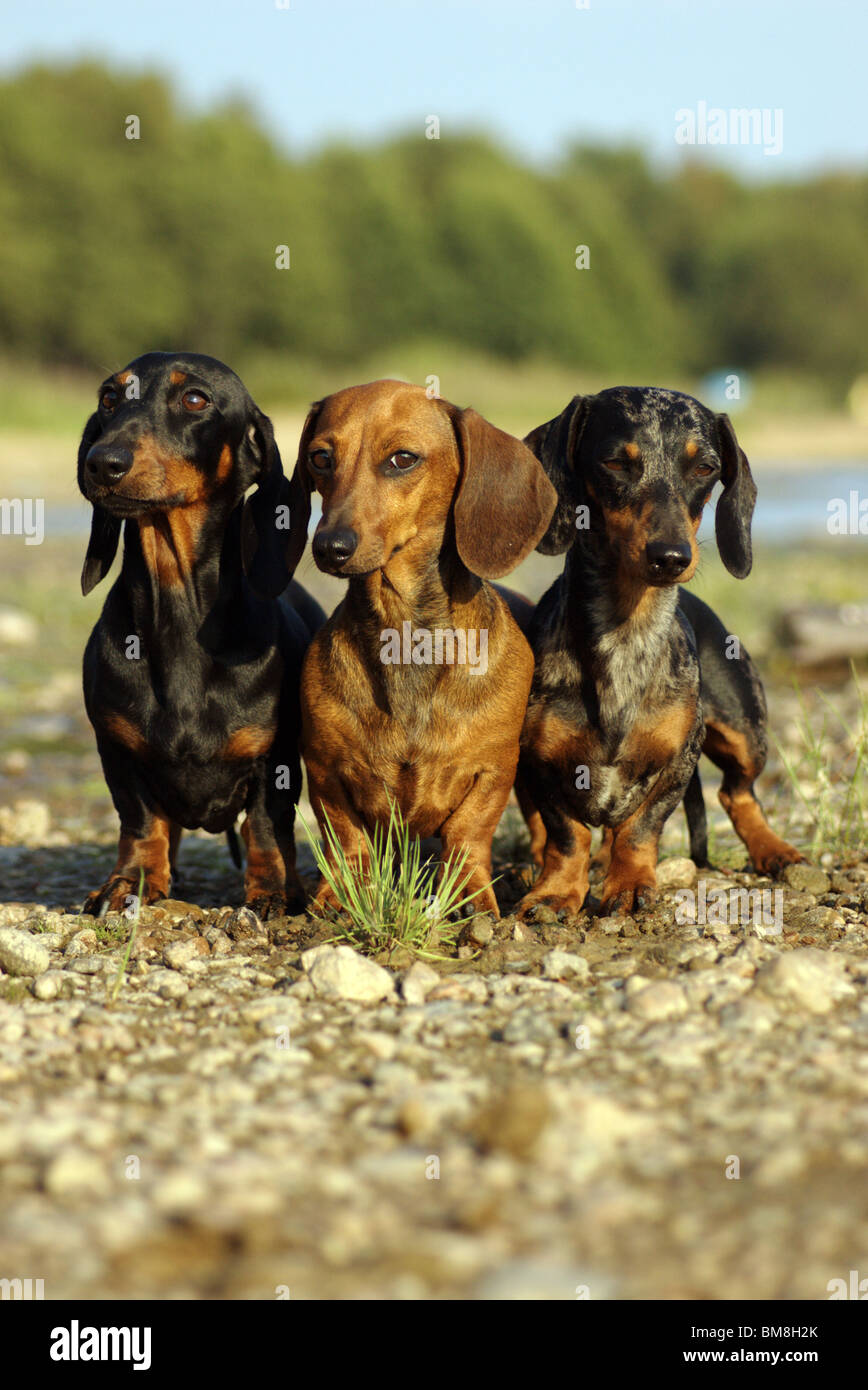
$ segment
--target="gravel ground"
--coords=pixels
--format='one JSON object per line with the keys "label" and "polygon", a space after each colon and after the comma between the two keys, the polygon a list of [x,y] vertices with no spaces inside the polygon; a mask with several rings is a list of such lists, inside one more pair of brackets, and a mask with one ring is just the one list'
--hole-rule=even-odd
{"label": "gravel ground", "polygon": [[[479,916],[463,929],[457,957],[443,962],[373,961],[333,942],[332,929],[299,916],[269,932],[246,910],[173,901],[143,911],[127,972],[113,998],[129,923],[103,923],[38,904],[0,906],[0,1086],[1,1276],[45,1279],[46,1298],[337,1298],[574,1298],[581,1285],[595,1298],[825,1298],[828,1281],[868,1267],[868,861],[788,869],[780,935],[761,935],[749,925],[692,925],[675,893],[696,879],[690,861],[671,859],[663,872],[670,887],[652,913],[564,926],[552,918],[533,927]],[[756,875],[705,875],[705,889],[767,886]],[[21,863],[39,852],[5,849],[3,857]],[[502,891],[517,895],[518,880],[507,868]]]}

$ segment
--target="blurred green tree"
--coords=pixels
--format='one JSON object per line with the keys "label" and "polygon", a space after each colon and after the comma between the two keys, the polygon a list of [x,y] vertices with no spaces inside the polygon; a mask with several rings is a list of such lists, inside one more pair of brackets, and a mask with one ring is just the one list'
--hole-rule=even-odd
{"label": "blurred green tree", "polygon": [[[868,176],[836,174],[790,183],[751,185],[693,162],[661,173],[635,148],[604,149],[575,145],[554,168],[531,169],[478,133],[436,141],[406,136],[363,150],[336,144],[301,161],[277,150],[242,101],[232,100],[202,116],[185,112],[161,76],[117,74],[87,61],[64,67],[33,66],[0,82],[0,333],[6,348],[32,361],[111,369],[146,348],[187,346],[231,359],[269,354],[338,365],[408,342],[452,344],[517,363],[536,356],[625,380],[653,362],[656,375],[702,372],[723,364],[796,369],[833,383],[840,393],[865,368],[864,327],[868,305]],[[140,139],[126,139],[125,123],[131,114],[140,118]],[[289,246],[290,269],[276,269],[277,247]],[[576,269],[576,247],[589,247],[590,267]]]}

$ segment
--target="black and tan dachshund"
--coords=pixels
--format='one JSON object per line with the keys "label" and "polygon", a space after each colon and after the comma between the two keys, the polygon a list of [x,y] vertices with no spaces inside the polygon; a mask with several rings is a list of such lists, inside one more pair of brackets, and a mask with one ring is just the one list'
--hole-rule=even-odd
{"label": "black and tan dachshund", "polygon": [[766,708],[760,677],[746,652],[705,604],[677,586],[693,576],[698,562],[696,532],[716,481],[724,484],[715,515],[719,554],[730,573],[743,579],[752,567],[750,524],[757,490],[728,416],[712,412],[690,396],[666,389],[621,387],[574,399],[560,416],[532,431],[525,439],[558,489],[559,505],[538,550],[548,554],[567,552],[564,571],[537,606],[529,634],[537,663],[522,738],[518,793],[531,828],[533,856],[543,872],[518,909],[528,916],[539,902],[572,914],[582,909],[589,887],[590,827],[602,826],[609,860],[601,895],[602,912],[630,911],[654,900],[659,836],[669,814],[684,797],[693,855],[706,863],[705,813],[697,765],[700,749],[724,771],[720,797],[757,870],[774,873],[802,856],[769,828],[752,788],[767,759]]}
{"label": "black and tan dachshund", "polygon": [[83,690],[107,781],[121,824],[117,863],[104,884],[89,895],[83,910],[98,916],[122,906],[144,877],[143,904],[167,896],[182,828],[232,832],[239,813],[247,849],[245,902],[263,918],[302,908],[304,897],[295,867],[294,812],[301,781],[299,754],[299,675],[304,652],[325,614],[290,577],[304,545],[289,542],[289,490],[271,425],[236,375],[220,361],[199,354],[151,352],[104,381],[78,450],[78,483],[93,508],[92,529],[81,581],[85,595],[108,573],[124,526],[123,565],[86,647]]}

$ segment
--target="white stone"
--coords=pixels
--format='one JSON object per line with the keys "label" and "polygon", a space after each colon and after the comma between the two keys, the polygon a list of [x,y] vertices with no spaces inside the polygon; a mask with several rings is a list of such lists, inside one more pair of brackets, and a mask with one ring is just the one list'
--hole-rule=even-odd
{"label": "white stone", "polygon": [[671,857],[657,864],[656,881],[658,889],[662,891],[673,889],[691,888],[696,884],[698,871],[693,861],[685,857]]}
{"label": "white stone", "polygon": [[208,1195],[207,1185],[197,1173],[182,1169],[176,1169],[169,1172],[159,1180],[154,1189],[153,1198],[154,1205],[159,1212],[170,1214],[185,1212],[204,1204]]}
{"label": "white stone", "polygon": [[0,967],[9,974],[15,976],[36,976],[44,974],[49,969],[50,959],[49,951],[36,937],[17,928],[0,928]]}
{"label": "white stone", "polygon": [[855,987],[847,977],[845,958],[810,946],[783,953],[761,968],[756,977],[756,988],[780,1003],[791,1004],[815,1014],[827,1014],[839,1003],[855,996]]}
{"label": "white stone", "polygon": [[75,933],[69,940],[65,948],[64,954],[71,957],[89,954],[97,949],[98,941],[95,930],[91,928],[85,928]]}
{"label": "white stone", "polygon": [[395,1056],[398,1045],[398,1039],[393,1035],[381,1032],[359,1030],[354,1032],[354,1042],[370,1051],[375,1058],[387,1062],[391,1062]]}
{"label": "white stone", "polygon": [[590,969],[588,962],[584,957],[577,954],[558,950],[551,950],[543,959],[543,974],[548,979],[557,980],[574,977],[581,981],[588,980]]}
{"label": "white stone", "polygon": [[54,1196],[77,1195],[87,1193],[97,1193],[106,1189],[106,1175],[103,1164],[92,1155],[77,1149],[69,1149],[63,1151],[54,1158],[46,1170],[44,1181],[45,1189]]}
{"label": "white stone", "polygon": [[688,1011],[688,1002],[684,991],[680,985],[671,981],[662,980],[653,982],[646,987],[631,994],[628,999],[628,1009],[636,1018],[646,1021],[662,1021],[683,1017]]}
{"label": "white stone", "polygon": [[62,988],[63,977],[62,973],[57,971],[48,971],[35,980],[33,987],[33,994],[38,1000],[47,1001],[56,998]]}
{"label": "white stone", "polygon": [[403,976],[401,982],[401,992],[404,999],[408,1004],[420,1004],[424,1002],[429,992],[439,983],[441,978],[433,968],[421,961],[416,961],[410,969]]}
{"label": "white stone", "polygon": [[365,1003],[376,1003],[394,993],[394,977],[378,964],[362,956],[347,945],[319,948],[313,961],[308,965],[305,958],[311,954],[305,951],[302,962],[317,993],[326,997]]}
{"label": "white stone", "polygon": [[200,937],[188,937],[183,940],[171,942],[164,947],[162,954],[163,963],[173,970],[180,970],[189,964],[201,954]]}
{"label": "white stone", "polygon": [[174,971],[170,969],[158,968],[150,972],[147,981],[149,989],[155,990],[163,999],[176,1000],[185,997],[189,989],[188,984]]}

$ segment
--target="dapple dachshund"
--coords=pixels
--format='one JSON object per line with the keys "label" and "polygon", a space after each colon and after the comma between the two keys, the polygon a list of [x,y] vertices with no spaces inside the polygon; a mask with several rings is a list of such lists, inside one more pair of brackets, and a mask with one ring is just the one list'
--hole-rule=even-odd
{"label": "dapple dachshund", "polygon": [[705,604],[677,586],[694,575],[698,561],[696,532],[715,482],[724,483],[715,514],[718,550],[730,574],[743,579],[752,567],[750,524],[757,490],[728,416],[714,413],[689,396],[672,390],[621,387],[574,399],[562,413],[525,438],[558,489],[559,508],[538,549],[550,555],[567,551],[564,571],[540,601],[529,630],[536,666],[522,739],[518,792],[531,828],[532,853],[543,872],[518,909],[525,916],[540,902],[571,914],[581,909],[588,892],[590,826],[604,826],[609,860],[600,902],[604,913],[646,906],[654,899],[659,835],[669,814],[684,797],[694,857],[706,863],[705,812],[697,766],[701,749],[724,771],[720,799],[758,871],[776,873],[802,856],[769,828],[752,788],[767,759],[766,706],[760,678],[748,655]]}

